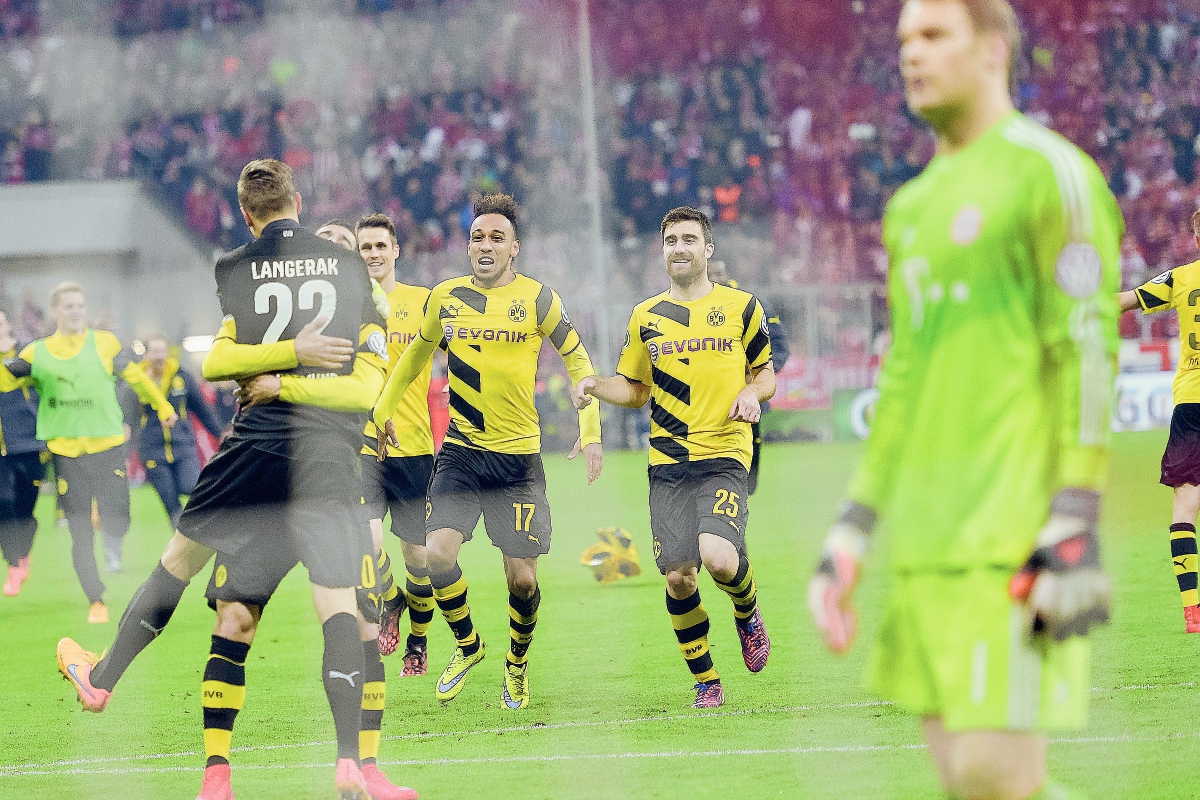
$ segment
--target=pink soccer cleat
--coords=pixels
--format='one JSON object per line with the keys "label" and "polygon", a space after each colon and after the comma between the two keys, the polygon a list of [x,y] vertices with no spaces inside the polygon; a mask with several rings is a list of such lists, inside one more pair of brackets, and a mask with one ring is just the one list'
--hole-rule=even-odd
{"label": "pink soccer cleat", "polygon": [[206,767],[201,790],[196,800],[235,800],[231,784],[231,769],[229,763],[217,764]]}
{"label": "pink soccer cleat", "polygon": [[724,704],[725,700],[721,683],[718,681],[707,683],[697,683],[694,687],[697,693],[696,698],[692,705],[693,708],[701,709],[716,708]]}
{"label": "pink soccer cleat", "polygon": [[753,673],[758,673],[764,668],[768,660],[770,652],[770,640],[765,629],[759,609],[756,607],[751,617],[743,623],[739,622],[735,624],[741,646],[744,662],[748,670]]}
{"label": "pink soccer cleat", "polygon": [[375,763],[363,763],[361,770],[371,800],[417,800],[418,794],[416,790],[406,787],[397,786],[391,783]]}

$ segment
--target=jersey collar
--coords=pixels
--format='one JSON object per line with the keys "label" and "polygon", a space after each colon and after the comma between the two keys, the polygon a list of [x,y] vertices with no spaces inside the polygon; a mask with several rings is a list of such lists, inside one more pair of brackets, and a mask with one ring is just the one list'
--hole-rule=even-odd
{"label": "jersey collar", "polygon": [[273,236],[277,236],[285,230],[295,230],[301,227],[298,222],[288,219],[282,219],[270,223],[262,229],[260,238],[267,238]]}

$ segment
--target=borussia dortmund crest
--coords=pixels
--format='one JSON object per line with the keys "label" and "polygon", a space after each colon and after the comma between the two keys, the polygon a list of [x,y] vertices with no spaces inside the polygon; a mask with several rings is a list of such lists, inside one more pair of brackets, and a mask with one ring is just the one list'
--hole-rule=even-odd
{"label": "borussia dortmund crest", "polygon": [[527,316],[527,311],[522,300],[513,300],[508,311],[508,315],[511,321],[518,323],[523,322]]}
{"label": "borussia dortmund crest", "polygon": [[725,323],[725,316],[722,307],[713,307],[708,314],[707,319],[709,325],[713,327],[719,327]]}

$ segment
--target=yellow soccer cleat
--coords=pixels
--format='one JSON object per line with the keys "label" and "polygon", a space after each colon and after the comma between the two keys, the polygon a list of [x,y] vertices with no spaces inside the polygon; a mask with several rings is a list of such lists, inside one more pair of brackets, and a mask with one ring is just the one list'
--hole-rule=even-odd
{"label": "yellow soccer cleat", "polygon": [[505,704],[509,709],[520,709],[528,705],[529,701],[528,674],[528,664],[514,665],[506,660],[502,685],[502,697]]}
{"label": "yellow soccer cleat", "polygon": [[111,697],[112,692],[94,687],[90,680],[91,670],[101,659],[96,654],[85,650],[70,637],[61,639],[57,646],[56,657],[59,671],[75,689],[83,709],[97,714],[104,711]]}
{"label": "yellow soccer cleat", "polygon": [[479,648],[471,655],[464,655],[462,648],[458,646],[439,679],[435,691],[436,698],[440,701],[447,702],[455,698],[462,690],[467,672],[474,666],[484,659],[486,649],[483,640],[479,639]]}

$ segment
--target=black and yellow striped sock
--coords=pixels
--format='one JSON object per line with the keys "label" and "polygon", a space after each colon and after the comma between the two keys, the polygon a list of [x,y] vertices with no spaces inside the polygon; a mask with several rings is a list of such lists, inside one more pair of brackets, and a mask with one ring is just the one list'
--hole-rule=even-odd
{"label": "black and yellow striped sock", "polygon": [[714,578],[715,585],[728,594],[733,602],[735,622],[742,626],[753,614],[757,607],[756,585],[753,576],[753,567],[745,556],[740,558],[738,572],[728,584]]}
{"label": "black and yellow striped sock", "polygon": [[691,672],[698,683],[708,683],[720,681],[711,658],[707,637],[709,630],[709,619],[697,589],[687,598],[677,599],[666,593],[666,605],[679,643],[679,647]]}
{"label": "black and yellow striped sock", "polygon": [[362,642],[364,657],[364,675],[361,722],[359,737],[359,756],[362,763],[374,762],[377,758],[380,745],[381,729],[386,697],[386,675],[384,666],[380,656],[377,639]]}
{"label": "black and yellow striped sock", "polygon": [[519,665],[526,663],[528,650],[532,641],[541,599],[540,586],[535,585],[534,594],[529,599],[520,598],[509,592],[510,648],[507,658],[508,664]]}
{"label": "black and yellow striped sock", "polygon": [[409,568],[407,572],[406,591],[410,622],[410,632],[407,642],[409,647],[425,647],[428,633],[436,605],[433,588],[427,570],[418,568]]}
{"label": "black and yellow striped sock", "polygon": [[381,548],[377,563],[378,585],[378,593],[386,609],[396,605],[397,599],[401,592],[401,587],[395,582],[390,558],[386,550]]}
{"label": "black and yellow striped sock", "polygon": [[430,576],[435,600],[453,633],[459,646],[465,655],[472,655],[479,650],[479,637],[473,626],[467,602],[467,583],[457,562],[452,569],[445,573]]}
{"label": "black and yellow striped sock", "polygon": [[202,697],[206,766],[217,764],[228,764],[233,726],[237,715],[243,706],[245,697],[245,662],[251,645],[213,635],[209,658],[204,673],[202,687]]}
{"label": "black and yellow striped sock", "polygon": [[1198,593],[1197,578],[1198,559],[1197,554],[1197,535],[1195,525],[1190,523],[1173,523],[1170,527],[1172,560],[1182,601],[1184,607],[1200,605],[1200,593]]}

